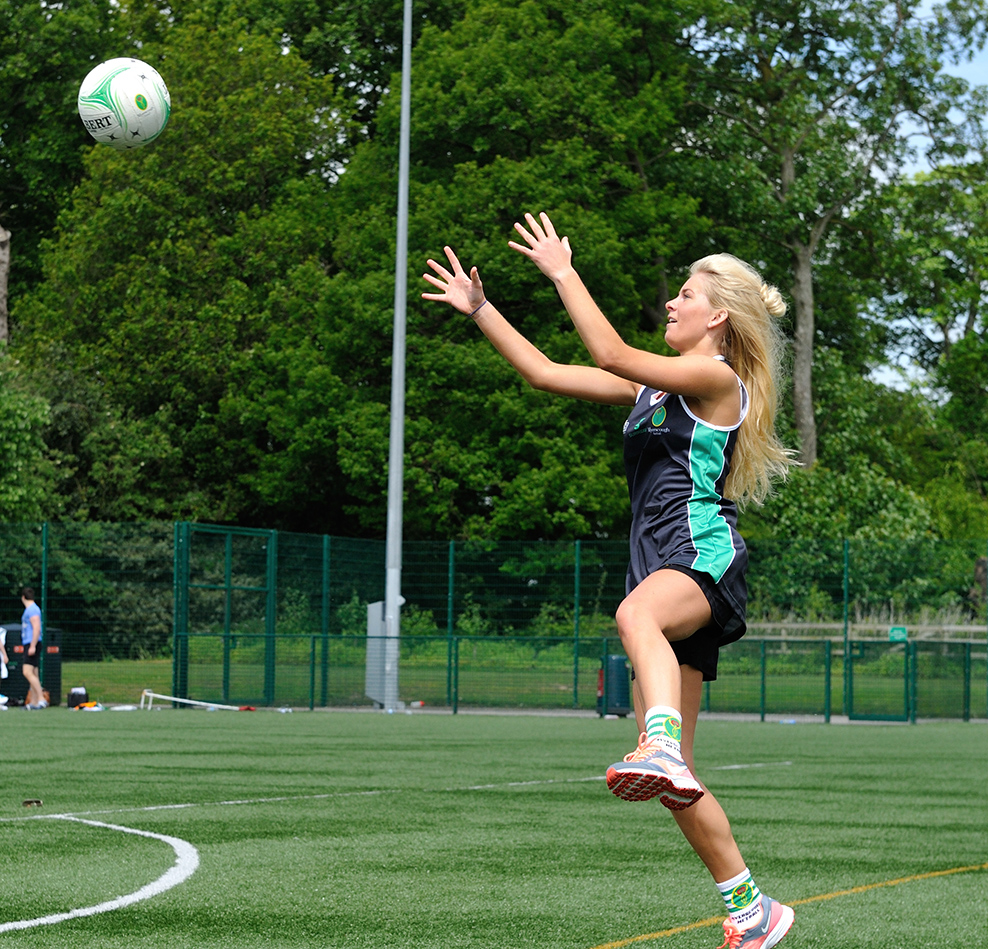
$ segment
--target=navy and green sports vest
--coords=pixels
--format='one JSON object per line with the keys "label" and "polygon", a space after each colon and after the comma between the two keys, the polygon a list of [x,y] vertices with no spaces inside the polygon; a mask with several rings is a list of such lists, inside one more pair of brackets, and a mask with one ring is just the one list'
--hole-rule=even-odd
{"label": "navy and green sports vest", "polygon": [[628,592],[654,571],[675,563],[708,574],[743,611],[746,598],[744,574],[747,564],[747,550],[736,528],[737,506],[722,495],[737,439],[738,430],[748,411],[748,392],[740,381],[741,411],[738,423],[730,427],[715,426],[692,415],[684,398],[643,386],[624,428],[624,459],[632,510]]}

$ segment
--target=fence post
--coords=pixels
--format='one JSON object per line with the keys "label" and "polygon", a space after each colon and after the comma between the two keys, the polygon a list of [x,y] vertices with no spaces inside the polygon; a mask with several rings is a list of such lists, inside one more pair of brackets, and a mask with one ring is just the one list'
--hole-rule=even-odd
{"label": "fence post", "polygon": [[[41,576],[41,586],[40,595],[42,615],[41,620],[42,634],[47,628],[47,606],[48,598],[47,594],[48,578],[48,548],[49,544],[48,521],[43,521],[42,527]],[[44,671],[46,651],[39,642],[38,647],[38,673],[40,680],[44,682]]]}
{"label": "fence post", "polygon": [[[176,698],[187,698],[188,682],[189,636],[187,632],[176,632],[174,639],[173,682],[173,693]],[[181,707],[176,703],[172,703],[172,707]]]}
{"label": "fence post", "polygon": [[843,715],[850,715],[850,662],[849,627],[849,540],[844,539],[843,544],[843,636],[844,642],[843,695]]}
{"label": "fence post", "polygon": [[455,587],[455,541],[450,539],[448,547],[447,611],[447,671],[446,700],[448,705],[453,706],[453,641],[455,621],[454,611],[455,607],[454,591]]}
{"label": "fence post", "polygon": [[266,597],[265,642],[264,696],[266,705],[274,705],[275,695],[276,630],[278,539],[277,531],[272,530],[268,533],[266,567]]}
{"label": "fence post", "polygon": [[906,687],[909,704],[909,722],[916,725],[916,705],[919,699],[919,690],[917,680],[917,669],[919,665],[919,643],[909,642],[906,645],[906,672],[907,680]]}
{"label": "fence post", "polygon": [[227,532],[224,538],[224,598],[223,631],[223,672],[222,695],[224,703],[229,703],[230,664],[232,643],[231,634],[232,627],[233,571],[233,533]]}
{"label": "fence post", "polygon": [[452,694],[450,703],[452,707],[452,713],[457,715],[458,709],[458,685],[459,663],[459,637],[453,637],[451,641],[452,651]]}
{"label": "fence post", "polygon": [[760,640],[760,720],[764,723],[766,712],[766,689],[767,657],[767,644],[765,639]]}
{"label": "fence post", "polygon": [[971,691],[972,651],[972,643],[969,641],[964,643],[963,674],[963,708],[962,717],[965,722],[970,722]]}
{"label": "fence post", "polygon": [[574,543],[574,641],[573,680],[573,708],[578,709],[579,665],[580,645],[579,641],[580,633],[580,606],[581,584],[581,541],[577,538]]}
{"label": "fence post", "polygon": [[825,686],[824,705],[824,715],[825,723],[830,723],[831,719],[831,700],[832,678],[831,674],[832,652],[832,643],[828,638],[824,643],[824,682]]}
{"label": "fence post", "polygon": [[188,648],[189,600],[188,596],[190,531],[188,522],[175,522],[173,536],[173,691],[173,695],[180,698],[187,698],[188,678]]}
{"label": "fence post", "polygon": [[315,702],[315,674],[317,637],[314,634],[311,638],[310,655],[310,677],[309,700],[309,711],[314,710]]}
{"label": "fence post", "polygon": [[228,624],[222,635],[222,680],[221,691],[223,703],[229,703],[232,637]]}
{"label": "fence post", "polygon": [[322,564],[321,631],[322,641],[320,706],[324,707],[328,704],[328,675],[330,590],[331,569],[330,571],[331,541],[329,535],[322,535]]}

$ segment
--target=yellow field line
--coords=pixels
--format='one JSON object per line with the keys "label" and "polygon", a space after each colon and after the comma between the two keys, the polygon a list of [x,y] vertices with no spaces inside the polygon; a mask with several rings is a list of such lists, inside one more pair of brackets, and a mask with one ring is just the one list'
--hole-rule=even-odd
{"label": "yellow field line", "polygon": [[[789,902],[792,907],[866,892],[870,890],[956,874],[988,870],[988,862],[983,864],[960,867],[914,875],[854,887]],[[599,945],[593,949],[619,949],[636,943],[655,940],[697,929],[713,926],[723,922],[724,916],[717,916],[657,932],[639,935]]]}

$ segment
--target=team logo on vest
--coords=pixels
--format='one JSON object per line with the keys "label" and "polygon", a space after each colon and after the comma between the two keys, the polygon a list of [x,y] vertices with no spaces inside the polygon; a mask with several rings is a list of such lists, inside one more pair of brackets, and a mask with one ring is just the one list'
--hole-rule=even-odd
{"label": "team logo on vest", "polygon": [[[631,436],[638,434],[644,428],[652,434],[662,434],[654,431],[665,423],[667,415],[666,405],[660,405],[651,416],[646,415],[642,416],[630,431]],[[649,408],[654,407],[669,394],[661,390],[652,394],[649,398]],[[624,434],[629,434],[630,419],[625,422],[623,430]]]}
{"label": "team logo on vest", "polygon": [[752,902],[754,895],[753,885],[747,882],[734,887],[731,896],[734,906],[738,909],[744,908]]}

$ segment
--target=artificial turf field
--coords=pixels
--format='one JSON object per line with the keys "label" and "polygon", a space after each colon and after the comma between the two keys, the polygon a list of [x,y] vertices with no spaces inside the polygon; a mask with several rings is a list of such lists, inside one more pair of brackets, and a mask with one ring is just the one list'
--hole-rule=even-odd
{"label": "artificial turf field", "polygon": [[[323,947],[354,949],[592,949],[631,946],[715,949],[723,940],[721,899],[665,809],[656,802],[629,804],[608,794],[601,775],[636,742],[633,722],[589,717],[259,711],[254,713],[175,710],[91,713],[57,708],[35,713],[12,708],[1,717],[0,826],[5,867],[0,932],[3,947],[213,949]],[[953,949],[988,946],[988,730],[984,723],[926,723],[894,726],[703,721],[698,732],[697,769],[728,811],[743,852],[762,890],[795,906],[796,922],[781,947]],[[144,888],[154,895],[126,906],[21,930],[17,923],[113,903]]]}

